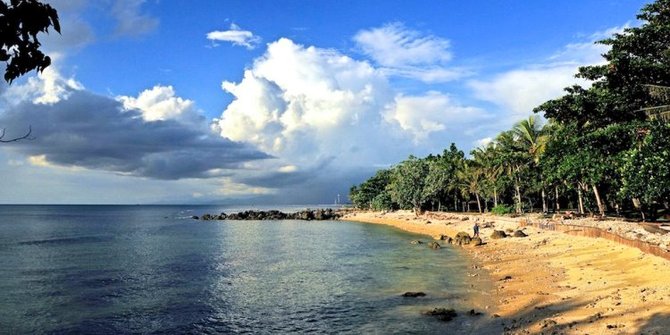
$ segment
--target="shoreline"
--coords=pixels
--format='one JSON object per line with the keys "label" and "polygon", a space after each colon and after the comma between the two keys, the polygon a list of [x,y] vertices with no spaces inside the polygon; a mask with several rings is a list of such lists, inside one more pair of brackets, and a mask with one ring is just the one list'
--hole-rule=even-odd
{"label": "shoreline", "polygon": [[[505,334],[550,333],[566,334],[665,334],[670,327],[670,261],[641,251],[636,248],[601,238],[575,236],[557,231],[545,230],[513,219],[484,215],[469,215],[456,213],[426,214],[418,217],[408,210],[389,213],[359,212],[345,215],[341,220],[388,225],[407,231],[433,237],[442,234],[452,237],[462,230],[471,235],[474,217],[493,224],[495,228],[481,228],[480,233],[485,245],[461,247],[473,259],[474,267],[485,270],[491,282],[491,305],[487,312],[484,329],[503,328]],[[522,230],[529,236],[522,238],[490,239],[494,230]]]}

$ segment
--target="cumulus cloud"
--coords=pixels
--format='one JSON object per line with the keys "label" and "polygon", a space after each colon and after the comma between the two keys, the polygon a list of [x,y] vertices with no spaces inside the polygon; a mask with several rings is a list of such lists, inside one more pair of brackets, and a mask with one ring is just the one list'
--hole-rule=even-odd
{"label": "cumulus cloud", "polygon": [[450,42],[446,39],[409,29],[401,23],[391,23],[383,26],[359,31],[353,38],[359,49],[382,67],[383,71],[389,75],[411,78],[430,83],[450,81],[461,77],[468,73],[464,69],[456,68],[447,68],[443,64],[451,60]]}
{"label": "cumulus cloud", "polygon": [[[54,72],[53,77],[54,88],[44,84],[45,78],[34,78],[23,86],[11,87],[5,94],[20,92],[32,92],[31,87],[35,86],[36,99],[27,94],[20,102],[5,106],[0,116],[0,123],[8,129],[8,137],[13,137],[10,131],[23,131],[27,125],[31,125],[35,139],[16,143],[10,149],[29,157],[31,165],[74,167],[113,172],[117,174],[171,180],[186,178],[208,178],[226,176],[238,169],[246,162],[270,157],[246,145],[234,142],[207,131],[207,127],[181,121],[180,116],[187,111],[193,112],[192,102],[175,97],[172,88],[158,87],[144,92],[137,98],[126,97],[127,104],[109,97],[97,95],[72,85],[66,86],[68,81]],[[40,90],[57,92],[50,101],[40,101]],[[169,112],[171,107],[179,111]]]}
{"label": "cumulus cloud", "polygon": [[455,103],[451,100],[449,96],[439,92],[431,91],[424,95],[420,96],[406,96],[400,95],[396,97],[394,103],[387,108],[385,115],[385,119],[390,123],[396,123],[400,128],[406,132],[411,133],[416,144],[427,139],[431,133],[445,131],[450,126],[452,134],[457,132],[459,127],[476,120],[480,120],[486,117],[486,113],[482,110],[474,107],[462,106]]}
{"label": "cumulus cloud", "polygon": [[111,9],[111,14],[116,20],[115,34],[118,36],[139,36],[150,32],[159,26],[159,20],[156,18],[142,12],[142,5],[147,1],[143,0],[116,0]]}
{"label": "cumulus cloud", "polygon": [[182,98],[177,96],[172,86],[158,86],[142,91],[137,97],[125,96],[120,96],[116,98],[122,103],[125,110],[130,111],[136,110],[140,112],[144,121],[177,120],[190,123],[204,122],[204,118],[197,109],[194,101]]}
{"label": "cumulus cloud", "polygon": [[229,42],[235,45],[239,46],[243,46],[250,50],[254,49],[260,42],[261,38],[253,34],[251,31],[243,30],[236,24],[232,23],[229,30],[221,31],[214,31],[207,33],[206,38],[212,41],[220,41]]}
{"label": "cumulus cloud", "polygon": [[337,193],[346,194],[349,186],[362,180],[380,166],[387,166],[407,157],[411,153],[420,155],[425,152],[441,151],[446,140],[456,141],[463,136],[465,129],[488,117],[482,110],[461,105],[446,93],[430,92],[416,96],[400,94],[391,88],[387,74],[366,61],[356,60],[337,51],[301,45],[284,38],[269,44],[266,53],[257,59],[245,72],[242,80],[238,83],[223,81],[222,88],[234,98],[213,126],[223,137],[252,144],[278,159],[248,163],[245,175],[237,179],[246,185],[262,186],[280,190],[282,195],[291,194],[291,198],[311,196],[320,199],[325,194]]}

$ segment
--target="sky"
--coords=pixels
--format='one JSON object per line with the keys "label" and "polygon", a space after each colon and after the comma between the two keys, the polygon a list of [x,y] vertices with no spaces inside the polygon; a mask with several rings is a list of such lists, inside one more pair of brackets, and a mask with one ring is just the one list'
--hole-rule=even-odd
{"label": "sky", "polygon": [[634,17],[646,1],[626,0],[535,1],[517,0],[487,1],[295,0],[289,1],[50,0],[50,4],[58,10],[63,31],[39,36],[54,63],[42,73],[24,76],[10,85],[0,82],[0,127],[6,129],[6,139],[32,130],[32,140],[0,144],[0,204],[328,204],[345,197],[350,187],[408,157],[440,153],[453,142],[465,152],[484,144],[520,120],[533,114],[531,109],[547,100],[561,96],[565,86],[590,84],[573,77],[579,66],[602,63],[606,46],[593,43],[639,23]]}

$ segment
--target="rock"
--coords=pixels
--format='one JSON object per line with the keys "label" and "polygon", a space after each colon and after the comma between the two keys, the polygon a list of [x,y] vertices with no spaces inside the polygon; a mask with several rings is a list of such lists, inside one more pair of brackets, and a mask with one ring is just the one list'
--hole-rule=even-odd
{"label": "rock", "polygon": [[483,242],[481,238],[477,237],[471,239],[470,244],[472,244],[474,246],[479,246],[483,245]]}
{"label": "rock", "polygon": [[512,236],[515,237],[527,237],[528,235],[524,233],[524,232],[520,230],[516,230],[513,234]]}
{"label": "rock", "polygon": [[205,220],[205,221],[209,220],[213,220],[215,218],[212,215],[208,214],[204,214],[201,218],[201,220]]}
{"label": "rock", "polygon": [[424,315],[436,317],[439,320],[447,322],[453,320],[457,315],[457,314],[454,309],[438,308],[434,308],[433,310],[424,312]]}
{"label": "rock", "polygon": [[430,242],[428,246],[432,249],[439,249],[441,248],[440,244],[436,243],[438,242],[433,241],[431,242]]}
{"label": "rock", "polygon": [[447,236],[444,240],[445,242],[446,243],[451,244],[453,243],[453,239],[452,238]]}
{"label": "rock", "polygon": [[406,293],[402,294],[402,297],[413,297],[411,298],[418,297],[422,297],[427,295],[423,292],[404,292]]}
{"label": "rock", "polygon": [[447,237],[449,236],[443,234],[440,234],[434,237],[435,240],[445,240],[450,237]]}
{"label": "rock", "polygon": [[199,217],[194,215],[195,216],[190,217],[192,218],[190,219],[199,220]]}
{"label": "rock", "polygon": [[419,240],[414,240],[409,243],[414,244],[416,245],[417,244],[423,244],[423,242]]}
{"label": "rock", "polygon": [[477,312],[473,309],[471,309],[468,313],[468,315],[473,316],[479,316],[483,314],[481,312]]}
{"label": "rock", "polygon": [[493,234],[491,236],[492,239],[498,239],[507,237],[507,235],[504,231],[500,230],[494,230]]}
{"label": "rock", "polygon": [[453,243],[459,245],[466,245],[471,243],[471,238],[469,234],[465,232],[459,232],[455,237]]}

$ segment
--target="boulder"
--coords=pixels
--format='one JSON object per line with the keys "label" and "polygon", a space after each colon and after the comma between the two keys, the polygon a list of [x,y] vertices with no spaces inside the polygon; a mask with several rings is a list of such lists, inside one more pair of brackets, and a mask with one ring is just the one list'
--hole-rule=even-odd
{"label": "boulder", "polygon": [[471,239],[470,244],[474,246],[478,246],[483,245],[483,242],[481,238],[477,237]]}
{"label": "boulder", "polygon": [[423,292],[404,292],[406,293],[402,294],[402,297],[422,297],[427,295]]}
{"label": "boulder", "polygon": [[414,240],[409,243],[413,244],[423,244],[423,242],[419,240]]}
{"label": "boulder", "polygon": [[465,232],[459,232],[454,238],[453,244],[462,245],[466,245],[471,243],[471,238],[469,234]]}
{"label": "boulder", "polygon": [[493,234],[491,236],[492,239],[498,239],[507,237],[507,235],[504,231],[500,230],[494,230]]}
{"label": "boulder", "polygon": [[513,234],[512,236],[515,237],[527,237],[528,235],[524,233],[524,232],[520,230],[516,230]]}
{"label": "boulder", "polygon": [[424,312],[423,314],[428,316],[432,316],[436,318],[441,321],[447,322],[453,320],[457,315],[457,314],[454,309],[438,308],[434,308],[433,310]]}
{"label": "boulder", "polygon": [[431,242],[430,242],[428,246],[432,249],[439,249],[441,248],[440,244],[436,243],[438,242],[433,241]]}
{"label": "boulder", "polygon": [[192,218],[190,219],[199,220],[199,217],[194,215],[195,216],[190,217]]}

